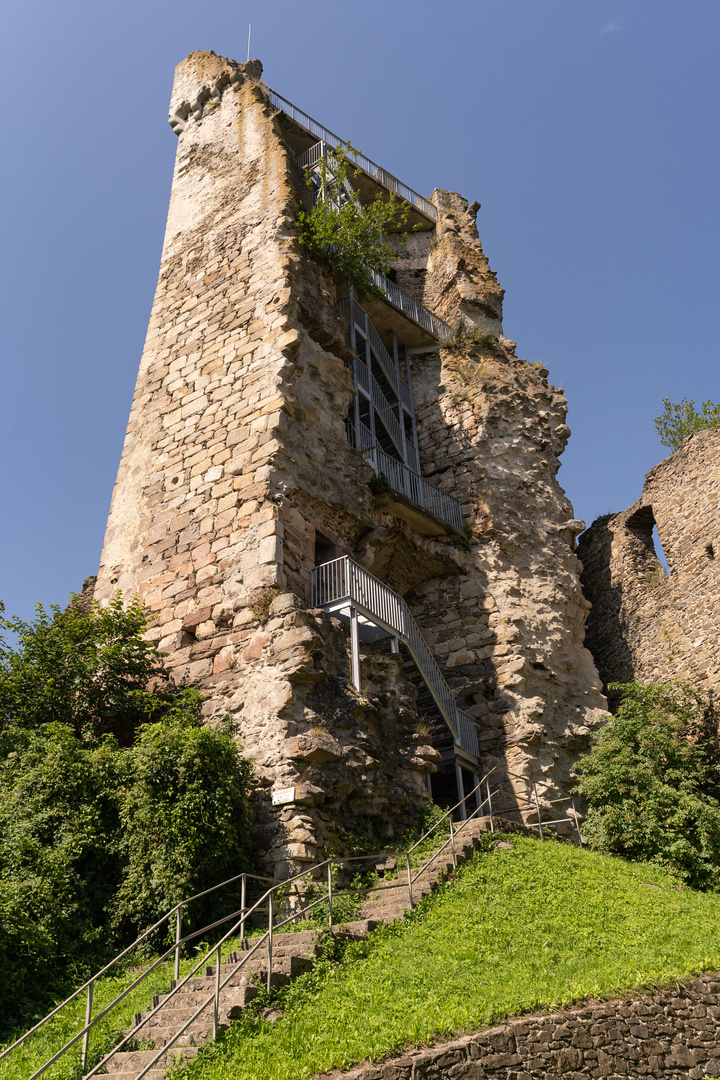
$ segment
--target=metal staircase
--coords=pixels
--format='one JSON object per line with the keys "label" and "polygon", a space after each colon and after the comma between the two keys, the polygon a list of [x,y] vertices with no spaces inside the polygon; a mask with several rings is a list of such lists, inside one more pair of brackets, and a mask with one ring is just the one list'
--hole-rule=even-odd
{"label": "metal staircase", "polygon": [[404,645],[410,654],[435,705],[452,734],[455,746],[475,765],[479,760],[478,735],[474,720],[459,708],[404,599],[352,560],[346,556],[316,567],[312,573],[312,605],[350,618],[354,685],[360,691],[359,641],[361,624],[378,629],[395,641],[398,648]]}

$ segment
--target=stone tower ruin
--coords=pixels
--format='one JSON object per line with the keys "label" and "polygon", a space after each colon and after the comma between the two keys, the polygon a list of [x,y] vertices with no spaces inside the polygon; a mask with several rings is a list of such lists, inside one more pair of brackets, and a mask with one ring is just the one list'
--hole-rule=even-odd
{"label": "stone tower ruin", "polygon": [[447,805],[493,765],[515,785],[532,778],[544,802],[566,793],[574,759],[605,707],[595,666],[583,645],[585,610],[574,538],[582,528],[555,477],[568,431],[564,395],[549,384],[545,367],[520,360],[502,332],[502,291],[483,253],[474,218],[480,205],[443,190],[425,199],[368,159],[358,156],[351,184],[358,204],[394,191],[408,207],[410,235],[388,278],[377,276],[374,298],[363,303],[297,242],[296,214],[313,197],[305,176],[338,138],[262,83],[260,62],[238,64],[209,52],[196,52],[177,67],[169,115],[178,146],[158,284],[109,517],[95,599],[140,594],[154,620],[149,634],[166,654],[175,677],[204,691],[207,720],[230,714],[264,791],[259,819],[268,868],[282,876],[357,828],[398,829],[414,819],[429,793]]}

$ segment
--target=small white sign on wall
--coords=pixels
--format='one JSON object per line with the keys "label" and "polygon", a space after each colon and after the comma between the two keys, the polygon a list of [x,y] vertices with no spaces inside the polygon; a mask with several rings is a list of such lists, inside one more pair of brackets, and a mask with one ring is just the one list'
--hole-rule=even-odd
{"label": "small white sign on wall", "polygon": [[279,805],[293,802],[295,798],[295,786],[286,788],[273,790],[272,795],[272,805]]}

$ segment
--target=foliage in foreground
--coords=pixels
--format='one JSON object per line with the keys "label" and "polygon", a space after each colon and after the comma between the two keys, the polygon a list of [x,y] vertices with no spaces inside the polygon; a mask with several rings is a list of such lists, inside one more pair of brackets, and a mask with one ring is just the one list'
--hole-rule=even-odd
{"label": "foliage in foreground", "polygon": [[695,399],[683,399],[678,403],[672,403],[666,395],[663,400],[664,412],[654,420],[662,445],[669,447],[673,452],[677,451],[686,437],[696,431],[720,424],[720,405],[708,400],[702,403],[700,413],[695,408]]}
{"label": "foliage in foreground", "polygon": [[[511,850],[487,850],[460,869],[454,882],[426,901],[404,923],[381,928],[366,940],[350,944],[278,995],[283,1017],[271,1024],[250,1009],[219,1044],[206,1046],[186,1071],[187,1080],[295,1080],[466,1030],[474,1030],[523,1011],[558,1006],[588,996],[607,996],[629,987],[658,985],[697,971],[720,967],[720,897],[679,887],[676,879],[655,866],[642,866],[574,847],[511,835]],[[500,837],[488,837],[488,848]]]}
{"label": "foliage in foreground", "polygon": [[[308,167],[306,174],[308,185],[312,188],[316,180],[319,187],[313,208],[309,211],[302,210],[298,213],[299,241],[311,254],[323,261],[337,274],[353,286],[360,301],[376,293],[369,276],[374,272],[385,274],[398,253],[385,242],[385,233],[391,228],[397,230],[406,224],[410,207],[401,201],[393,191],[388,197],[378,194],[372,202],[363,206],[347,191],[351,169],[347,158],[357,154],[348,141],[334,150],[328,149],[326,159],[320,158],[315,173]],[[404,240],[403,233],[398,233],[400,243]]]}
{"label": "foliage in foreground", "polygon": [[666,867],[695,888],[720,889],[720,752],[716,718],[705,694],[690,685],[678,682],[648,684],[612,684],[611,689],[620,692],[623,700],[616,713],[595,737],[590,753],[578,762],[579,790],[590,806],[582,834],[595,849],[616,853],[629,859],[652,862]]}
{"label": "foliage in foreground", "polygon": [[[17,649],[0,642],[0,1014],[6,1023],[16,1022],[86,977],[179,900],[242,871],[249,857],[249,764],[241,758],[229,730],[207,728],[200,715],[201,697],[196,691],[173,687],[155,646],[143,640],[145,618],[138,602],[124,608],[119,599],[104,610],[39,610],[34,623],[2,618],[0,628],[17,633]],[[214,908],[196,903],[186,915],[187,928],[212,914]]]}

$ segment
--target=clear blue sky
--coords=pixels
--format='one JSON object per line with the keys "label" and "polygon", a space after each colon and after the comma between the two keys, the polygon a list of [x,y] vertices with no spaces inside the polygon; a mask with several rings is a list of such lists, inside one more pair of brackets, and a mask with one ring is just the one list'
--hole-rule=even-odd
{"label": "clear blue sky", "polygon": [[580,518],[624,508],[639,496],[645,472],[665,455],[652,425],[664,395],[719,400],[716,320],[718,289],[718,118],[720,10],[719,0],[369,0],[353,5],[337,0],[204,0],[5,0],[0,17],[0,77],[3,107],[2,232],[2,509],[0,592],[8,611],[28,618],[36,601],[62,603],[96,568],[158,270],[176,141],[166,121],[174,65],[193,49],[208,49],[244,61],[249,21],[253,23],[252,54],[263,61],[267,83],[422,193],[443,186],[482,202],[478,223],[486,252],[506,291],[505,334],[518,342],[518,355],[544,362],[569,399],[572,436],[559,476]]}

